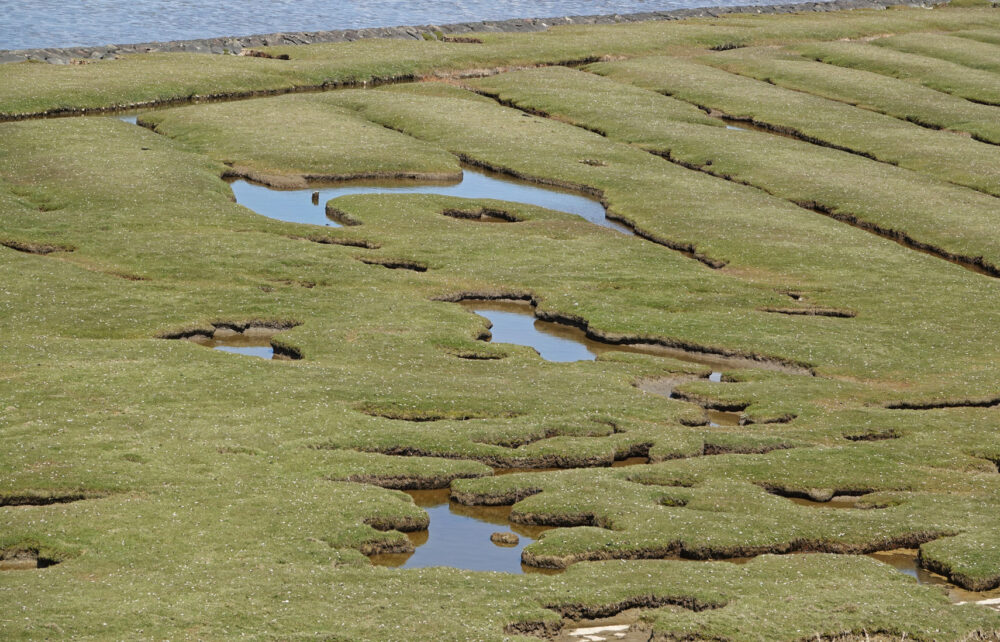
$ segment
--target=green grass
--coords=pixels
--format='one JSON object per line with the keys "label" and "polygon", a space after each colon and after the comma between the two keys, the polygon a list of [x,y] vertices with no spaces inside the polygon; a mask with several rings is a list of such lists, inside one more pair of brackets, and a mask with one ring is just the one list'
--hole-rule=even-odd
{"label": "green grass", "polygon": [[[1000,639],[1000,616],[980,606],[953,606],[944,594],[861,555],[758,555],[806,550],[852,553],[919,544],[922,563],[968,588],[991,589],[1000,583],[996,407],[897,410],[889,407],[997,401],[997,281],[792,204],[809,200],[959,252],[994,257],[997,240],[988,196],[957,184],[991,185],[992,165],[967,162],[973,141],[845,104],[775,87],[691,60],[729,60],[704,48],[730,43],[782,45],[893,32],[981,31],[995,23],[995,11],[943,9],[729,18],[555,30],[541,34],[483,34],[484,44],[376,41],[288,49],[292,61],[164,54],[70,67],[0,65],[1,111],[28,111],[357,79],[622,54],[636,59],[595,64],[587,70],[535,69],[465,83],[551,117],[529,116],[451,83],[429,82],[180,107],[139,116],[153,131],[101,116],[0,123],[0,489],[0,555],[29,550],[58,563],[46,569],[0,572],[0,637],[110,639],[536,640],[572,617],[597,617],[635,606],[654,639]],[[463,160],[588,193],[657,242],[611,231],[562,212],[497,200],[423,195],[354,195],[329,203],[359,224],[338,229],[273,221],[235,203],[223,176],[237,171],[275,182],[309,185],[308,177],[456,173]],[[397,570],[371,566],[364,554],[409,549],[406,531],[427,527],[429,514],[396,488],[448,488],[466,503],[511,503],[514,520],[559,525],[526,548],[528,562],[570,567],[556,575],[480,573],[448,568]],[[487,321],[450,300],[463,295],[532,297],[538,315],[576,319],[598,335],[679,343],[810,367],[816,375],[704,364],[612,351],[592,362],[548,363],[527,347],[483,342]],[[301,361],[263,361],[158,337],[219,324],[287,326],[273,340],[302,354]],[[757,132],[730,132],[692,102],[803,128],[881,160]],[[853,511],[803,506],[782,495],[824,497],[836,492],[864,493]],[[495,224],[446,216],[445,211],[503,209],[519,222]],[[743,426],[707,426],[706,407],[737,408]],[[678,555],[694,558],[758,554],[749,564],[673,559],[586,560]],[[854,318],[781,314],[774,310],[850,310]],[[674,381],[674,399],[640,389],[663,377]],[[649,452],[651,464],[612,469],[612,461]],[[493,466],[566,469],[495,476]],[[424,272],[382,267],[395,261],[426,265]]]}
{"label": "green grass", "polygon": [[953,32],[955,36],[986,43],[993,44],[1000,44],[1000,33],[994,30],[984,29],[973,29],[969,30]]}
{"label": "green grass", "polygon": [[[303,96],[286,96],[279,99],[255,102],[253,119],[245,118],[246,106],[239,103],[224,103],[207,106],[155,112],[142,116],[142,123],[232,167],[234,171],[260,180],[288,185],[299,182],[303,188],[308,180],[359,178],[457,178],[461,172],[456,159],[442,150],[433,148],[358,118],[349,112],[322,104]],[[260,126],[262,122],[280,122],[290,110],[295,112],[295,135],[291,137],[279,130]],[[226,136],[212,136],[213,131],[225,129]]]}
{"label": "green grass", "polygon": [[[907,81],[890,78],[868,71],[834,66],[796,56],[787,52],[764,49],[749,49],[738,56],[723,54],[713,55],[701,59],[735,73],[752,77],[790,89],[804,92],[882,113],[933,129],[949,129],[970,134],[988,144],[1000,142],[1000,135],[993,107],[978,104]],[[970,143],[958,143],[958,147],[974,160],[974,171],[988,173],[993,150]],[[966,183],[994,194],[996,189],[982,179],[978,182]],[[931,140],[940,140],[939,136],[931,135]]]}
{"label": "green grass", "polygon": [[17,115],[135,106],[170,101],[186,101],[195,96],[219,96],[290,91],[307,87],[329,87],[509,65],[551,64],[616,55],[637,56],[680,48],[722,46],[730,43],[763,44],[864,37],[886,33],[929,30],[963,30],[1000,25],[991,9],[971,8],[962,10],[908,11],[855,11],[834,15],[809,13],[777,16],[734,16],[712,19],[643,23],[600,27],[588,26],[559,27],[540,34],[477,34],[483,45],[421,40],[370,40],[347,43],[265,48],[274,55],[289,54],[290,61],[247,56],[217,56],[185,53],[130,55],[117,60],[62,66],[21,63],[0,66],[0,114],[7,118]]}
{"label": "green grass", "polygon": [[870,71],[882,75],[901,79],[978,103],[995,106],[1000,105],[1000,76],[994,73],[973,68],[945,59],[895,51],[887,48],[868,44],[836,42],[813,45],[798,49],[806,56],[833,65]]}
{"label": "green grass", "polygon": [[[997,199],[930,179],[914,172],[840,151],[754,131],[722,131],[720,120],[712,119],[690,105],[657,93],[564,68],[548,68],[496,76],[471,83],[476,88],[523,109],[538,111],[665,156],[676,162],[714,175],[755,186],[796,203],[815,204],[836,215],[853,218],[883,230],[896,230],[922,242],[960,256],[985,257],[990,264],[1000,264],[998,248],[991,247]],[[1000,195],[1000,173],[992,189]]]}
{"label": "green grass", "polygon": [[1000,72],[1000,46],[987,42],[969,42],[969,38],[939,34],[922,34],[919,38],[909,35],[905,35],[876,39],[871,43],[899,51],[937,58],[969,67],[996,73]]}
{"label": "green grass", "polygon": [[[603,63],[591,66],[591,70],[619,81],[656,91],[708,108],[714,108],[736,119],[745,119],[782,131],[790,131],[807,140],[845,150],[962,185],[971,186],[986,191],[993,190],[995,148],[947,132],[930,130],[898,119],[805,93],[786,89],[684,59],[650,57],[626,62]],[[718,56],[707,59],[717,62]]]}

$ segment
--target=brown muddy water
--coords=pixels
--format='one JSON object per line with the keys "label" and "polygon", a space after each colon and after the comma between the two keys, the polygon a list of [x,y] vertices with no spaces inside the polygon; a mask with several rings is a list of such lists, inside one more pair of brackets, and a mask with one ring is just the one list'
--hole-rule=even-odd
{"label": "brown muddy water", "polygon": [[947,578],[922,568],[918,564],[918,551],[914,549],[898,549],[870,554],[871,557],[891,566],[898,571],[915,579],[919,584],[939,586],[945,589],[950,599],[955,602],[975,602],[1000,598],[1000,589],[995,589],[991,591],[976,592],[963,589],[949,582]]}
{"label": "brown muddy water", "polygon": [[[407,533],[416,550],[411,554],[387,554],[371,556],[372,562],[378,565],[407,569],[440,566],[479,571],[497,571],[510,573],[541,572],[553,572],[521,565],[521,550],[534,541],[548,528],[509,523],[510,506],[467,506],[450,501],[450,489],[433,490],[407,491],[416,504],[428,512],[430,519],[428,531]],[[496,532],[517,534],[519,541],[517,545],[505,546],[494,544],[490,536]]]}
{"label": "brown muddy water", "polygon": [[603,205],[596,199],[571,191],[515,179],[506,175],[464,165],[462,179],[456,182],[437,182],[404,180],[348,181],[322,185],[317,184],[304,189],[279,190],[240,179],[230,183],[237,202],[259,214],[282,221],[339,227],[339,223],[326,216],[326,202],[342,196],[361,194],[434,194],[473,199],[494,199],[537,206],[578,216],[592,223],[627,234],[633,234],[628,228],[608,219]]}
{"label": "brown muddy water", "polygon": [[708,409],[706,411],[709,427],[734,427],[740,425],[741,413],[737,412],[733,412]]}

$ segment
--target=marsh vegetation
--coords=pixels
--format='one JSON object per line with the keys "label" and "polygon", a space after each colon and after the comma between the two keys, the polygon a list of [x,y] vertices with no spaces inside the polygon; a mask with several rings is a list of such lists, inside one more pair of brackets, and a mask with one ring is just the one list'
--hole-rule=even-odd
{"label": "marsh vegetation", "polygon": [[[475,34],[483,42],[377,41],[271,48],[274,58],[152,54],[72,66],[0,64],[0,149],[0,334],[4,350],[0,398],[0,569],[0,594],[10,616],[0,622],[0,637],[325,638],[358,640],[579,639],[571,631],[601,626],[653,640],[1000,639],[1000,614],[988,607],[1000,588],[999,306],[1000,84],[1000,15],[992,5],[754,16]],[[243,342],[291,359],[281,363],[204,349]],[[132,124],[100,114],[152,106]],[[246,194],[281,200],[273,212]]]}

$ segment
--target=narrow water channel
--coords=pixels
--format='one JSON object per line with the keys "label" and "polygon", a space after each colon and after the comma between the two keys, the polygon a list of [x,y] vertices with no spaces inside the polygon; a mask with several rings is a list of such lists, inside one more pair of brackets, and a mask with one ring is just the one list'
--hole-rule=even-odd
{"label": "narrow water channel", "polygon": [[[430,519],[428,530],[407,534],[416,549],[413,554],[391,554],[375,555],[370,558],[374,564],[405,569],[440,566],[479,571],[496,571],[512,573],[539,572],[552,572],[521,565],[521,552],[525,546],[535,541],[547,527],[526,526],[508,522],[511,506],[467,506],[450,501],[450,489],[419,491],[407,491],[416,504],[428,512]],[[498,533],[515,533],[520,541],[512,546],[493,544],[491,534]]]}
{"label": "narrow water channel", "polygon": [[[569,325],[541,320],[535,317],[532,305],[528,301],[510,300],[473,300],[460,301],[463,307],[491,322],[491,342],[529,346],[536,350],[543,359],[556,362],[595,360],[598,355],[611,351],[638,353],[671,358],[683,361],[721,369],[741,366],[738,360],[691,353],[683,350],[648,344],[609,344],[589,338],[583,330]],[[721,372],[716,371],[710,375],[709,381],[721,381]],[[720,418],[724,415],[733,413],[720,413]]]}
{"label": "narrow water channel", "polygon": [[605,209],[599,201],[575,192],[518,180],[502,174],[465,166],[461,180],[457,182],[438,182],[393,180],[343,182],[332,185],[317,185],[305,189],[287,190],[274,189],[241,179],[232,182],[231,187],[238,203],[262,215],[288,222],[330,226],[341,226],[326,216],[326,202],[340,196],[360,194],[435,194],[474,199],[495,199],[538,206],[579,216],[592,223],[632,235],[631,230],[606,218]]}
{"label": "narrow water channel", "polygon": [[949,582],[947,578],[922,568],[918,564],[918,551],[914,549],[899,549],[871,554],[870,557],[890,565],[898,571],[915,579],[919,584],[941,586],[946,590],[950,599],[956,602],[974,602],[992,599],[1000,598],[1000,589],[995,589],[991,591],[976,592],[963,589]]}

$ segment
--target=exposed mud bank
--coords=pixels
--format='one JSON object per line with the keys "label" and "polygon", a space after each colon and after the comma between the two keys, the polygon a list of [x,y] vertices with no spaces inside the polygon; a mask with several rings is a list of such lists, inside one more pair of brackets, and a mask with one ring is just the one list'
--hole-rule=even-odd
{"label": "exposed mud bank", "polygon": [[830,502],[835,497],[858,497],[876,492],[878,490],[873,488],[804,489],[761,483],[757,485],[772,494],[788,498],[799,498],[820,503]]}
{"label": "exposed mud bank", "polygon": [[587,512],[572,514],[561,513],[555,514],[521,512],[513,509],[509,519],[515,523],[538,526],[559,527],[579,527],[583,526],[601,528],[612,530],[614,526],[612,521],[594,513]]}
{"label": "exposed mud bank", "polygon": [[850,441],[878,441],[898,439],[902,437],[902,433],[896,430],[888,429],[889,430],[872,431],[856,433],[844,434],[844,438]]}
{"label": "exposed mud bank", "polygon": [[40,569],[49,567],[60,563],[61,560],[46,555],[40,552],[40,549],[36,547],[13,547],[0,551],[0,571],[10,571]]}
{"label": "exposed mud bank", "polygon": [[922,550],[918,556],[918,564],[929,571],[946,577],[955,584],[964,589],[977,592],[993,590],[1000,587],[1000,573],[985,577],[980,576],[974,577],[955,571],[950,564],[924,555]]}
{"label": "exposed mud bank", "polygon": [[837,318],[854,318],[858,315],[855,311],[831,308],[786,308],[764,307],[761,311],[772,313],[795,316],[819,316]]}
{"label": "exposed mud bank", "polygon": [[249,334],[259,333],[264,334],[273,334],[299,326],[302,322],[281,320],[250,320],[241,322],[227,321],[213,322],[207,325],[194,326],[174,331],[166,331],[158,334],[156,338],[169,339],[189,339],[193,337],[211,337],[218,333],[223,336],[228,333]]}
{"label": "exposed mud bank", "polygon": [[738,401],[724,401],[702,396],[675,390],[673,393],[673,398],[698,405],[708,410],[713,410],[731,413],[740,413],[746,410],[750,404],[746,402]]}
{"label": "exposed mud bank", "polygon": [[72,252],[76,249],[73,245],[59,244],[50,244],[33,242],[10,239],[0,239],[0,245],[20,252],[39,255],[45,255],[57,252]]}
{"label": "exposed mud bank", "polygon": [[595,341],[612,346],[648,346],[678,351],[677,358],[697,359],[702,356],[714,359],[722,359],[733,368],[754,368],[777,371],[792,374],[815,376],[815,372],[810,366],[792,361],[753,353],[747,353],[719,347],[704,346],[681,340],[662,337],[650,337],[610,333],[592,328],[587,320],[577,316],[539,309],[540,301],[529,292],[492,291],[462,292],[437,297],[433,300],[459,303],[470,301],[495,301],[526,302],[531,305],[536,319],[574,327],[583,331],[586,337]]}
{"label": "exposed mud bank", "polygon": [[448,475],[434,475],[430,476],[408,475],[353,474],[342,478],[328,478],[334,481],[345,481],[368,484],[385,488],[399,490],[433,490],[449,488],[452,482],[457,479],[468,479],[488,476],[488,473],[455,473]]}
{"label": "exposed mud bank", "polygon": [[362,543],[358,548],[360,553],[367,556],[407,554],[414,552],[413,544],[406,538],[393,540],[374,540]]}
{"label": "exposed mud bank", "polygon": [[454,357],[461,359],[472,360],[499,360],[507,358],[508,354],[504,352],[488,352],[469,349],[462,349],[449,346],[440,346],[442,350]]}
{"label": "exposed mud bank", "polygon": [[745,425],[751,425],[758,424],[762,425],[781,424],[789,424],[797,418],[797,414],[787,413],[785,414],[767,417],[746,417]]}
{"label": "exposed mud bank", "polygon": [[453,410],[444,412],[432,410],[422,410],[399,408],[388,406],[381,406],[374,404],[363,404],[357,407],[358,411],[373,417],[378,417],[386,419],[421,423],[425,422],[446,421],[466,421],[480,419],[511,418],[516,417],[519,413],[513,412],[494,414],[481,412]]}
{"label": "exposed mud bank", "polygon": [[660,546],[626,550],[594,550],[562,555],[539,555],[527,549],[522,554],[522,562],[527,565],[555,569],[564,569],[575,563],[583,561],[658,559],[720,560],[738,558],[751,558],[766,554],[821,553],[864,555],[876,552],[904,548],[917,548],[922,544],[954,533],[928,532],[889,537],[864,543],[849,543],[832,541],[799,539],[769,546],[747,547],[690,546],[682,542],[673,542]]}
{"label": "exposed mud bank", "polygon": [[280,332],[302,324],[296,321],[253,320],[241,322],[222,321],[203,326],[195,326],[179,330],[164,332],[156,336],[165,339],[178,340],[183,339],[211,347],[224,346],[232,339],[236,343],[249,340],[268,345],[273,352],[273,359],[282,360],[299,360],[303,358],[301,351],[294,347],[280,342],[273,337]]}
{"label": "exposed mud bank", "polygon": [[510,506],[528,497],[543,492],[543,488],[537,488],[524,487],[492,494],[481,493],[465,492],[452,489],[451,494],[451,498],[458,503],[470,506]]}
{"label": "exposed mud bank", "polygon": [[358,181],[393,181],[456,182],[461,180],[463,172],[362,172],[347,174],[276,174],[240,165],[229,165],[222,175],[222,179],[242,179],[277,190],[296,190],[307,189],[316,185],[328,185]]}
{"label": "exposed mud bank", "polygon": [[429,268],[424,264],[406,259],[398,259],[379,257],[362,256],[364,257],[357,257],[357,261],[370,265],[381,266],[390,269],[400,269],[418,272],[426,272]]}
{"label": "exposed mud bank", "polygon": [[702,451],[702,456],[727,455],[753,455],[766,454],[773,451],[790,449],[794,447],[790,444],[781,443],[737,446],[728,444],[717,444],[706,441]]}
{"label": "exposed mud bank", "polygon": [[387,517],[372,517],[364,519],[364,523],[376,530],[385,532],[395,530],[403,533],[426,530],[429,523],[429,518],[425,515],[421,517],[405,517],[401,516]]}
{"label": "exposed mud bank", "polygon": [[1000,406],[1000,397],[991,397],[993,398],[956,400],[924,401],[905,401],[893,402],[883,406],[888,409],[905,410],[933,410],[955,408],[987,408]]}
{"label": "exposed mud bank", "polygon": [[0,494],[0,506],[41,506],[74,502],[103,497],[100,493],[81,491],[9,491]]}
{"label": "exposed mud bank", "polygon": [[523,221],[519,217],[507,211],[496,208],[482,207],[475,209],[447,209],[441,212],[443,216],[459,219],[486,222],[495,222],[514,223]]}
{"label": "exposed mud bank", "polygon": [[574,620],[605,618],[614,616],[631,609],[653,609],[668,606],[675,606],[697,612],[725,607],[725,602],[707,602],[688,596],[677,596],[648,594],[629,597],[618,602],[605,604],[561,603],[546,603],[545,608],[555,611],[564,617]]}
{"label": "exposed mud bank", "polygon": [[372,250],[381,248],[379,244],[363,239],[356,239],[330,236],[316,233],[306,236],[301,236],[289,235],[287,238],[294,240],[303,240],[320,244],[335,245],[360,248]]}
{"label": "exposed mud bank", "polygon": [[[467,460],[482,463],[495,469],[495,474],[505,474],[509,471],[518,472],[557,470],[604,467],[611,467],[615,465],[617,455],[610,453],[598,456],[579,456],[550,454],[538,455],[521,454],[513,452],[509,455],[476,455],[464,453],[442,452],[409,446],[391,446],[389,447],[358,447],[360,451],[392,456],[415,457],[433,457],[443,459]],[[471,505],[475,504],[494,505],[513,503],[505,501],[492,502],[460,502]],[[339,449],[339,446],[331,446],[321,443],[311,446],[317,449]]]}
{"label": "exposed mud bank", "polygon": [[559,633],[562,628],[562,622],[518,622],[509,624],[504,627],[504,632],[509,635],[532,636],[546,639],[550,639]]}

